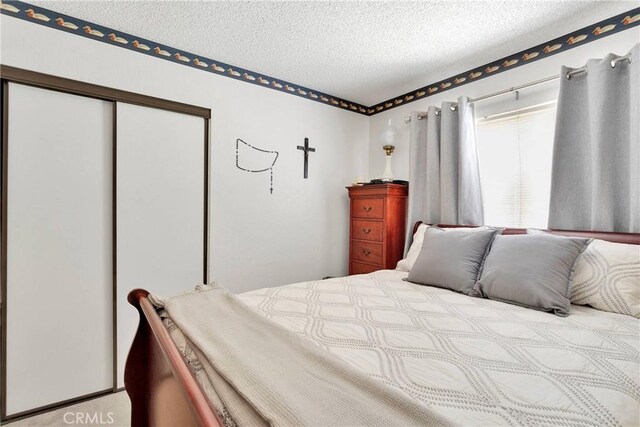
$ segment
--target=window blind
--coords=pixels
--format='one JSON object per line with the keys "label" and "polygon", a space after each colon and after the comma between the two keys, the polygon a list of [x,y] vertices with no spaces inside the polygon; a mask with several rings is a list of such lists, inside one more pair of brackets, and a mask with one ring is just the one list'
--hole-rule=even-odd
{"label": "window blind", "polygon": [[477,140],[481,181],[483,198],[485,223],[489,225],[525,228],[546,228],[548,217],[556,105],[553,103],[499,115],[492,118],[485,118],[477,120]]}

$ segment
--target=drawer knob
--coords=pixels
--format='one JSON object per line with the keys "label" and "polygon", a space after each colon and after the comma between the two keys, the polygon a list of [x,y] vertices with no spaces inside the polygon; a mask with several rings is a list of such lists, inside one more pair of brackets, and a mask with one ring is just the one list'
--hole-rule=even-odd
{"label": "drawer knob", "polygon": [[369,256],[371,253],[371,251],[367,249],[363,249],[362,252],[363,255],[365,256]]}
{"label": "drawer knob", "polygon": [[365,234],[369,234],[372,230],[369,228],[363,228],[362,231]]}
{"label": "drawer knob", "polygon": [[363,210],[366,212],[370,212],[372,209],[372,207],[370,206],[363,206]]}

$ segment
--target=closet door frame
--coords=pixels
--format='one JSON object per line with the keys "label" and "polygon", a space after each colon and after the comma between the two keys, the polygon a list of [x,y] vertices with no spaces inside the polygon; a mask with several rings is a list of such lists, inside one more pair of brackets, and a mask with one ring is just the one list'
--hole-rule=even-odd
{"label": "closet door frame", "polygon": [[[1,329],[2,338],[0,360],[0,396],[2,396],[0,408],[0,422],[13,421],[111,393],[122,391],[117,386],[117,214],[117,103],[125,103],[175,112],[203,118],[204,192],[203,260],[203,283],[208,283],[209,223],[210,136],[211,109],[135,93],[4,65],[0,65],[0,94],[2,105],[1,136],[2,170],[0,174],[1,182],[0,237],[0,261]],[[8,156],[9,144],[8,137],[9,115],[9,83],[14,83],[112,102],[112,178],[112,286],[112,323],[113,388],[50,404],[7,416],[6,409],[7,386],[6,382],[7,366],[7,235],[8,189]]]}

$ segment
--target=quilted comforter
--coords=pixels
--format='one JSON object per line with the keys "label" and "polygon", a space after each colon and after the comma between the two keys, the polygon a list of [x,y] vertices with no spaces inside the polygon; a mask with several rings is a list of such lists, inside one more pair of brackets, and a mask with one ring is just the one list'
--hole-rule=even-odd
{"label": "quilted comforter", "polygon": [[353,368],[402,391],[405,395],[460,425],[489,425],[636,426],[640,424],[640,319],[601,311],[584,306],[572,306],[570,316],[565,318],[495,301],[470,297],[434,287],[416,285],[402,280],[408,273],[384,270],[369,274],[296,284],[247,292],[238,296],[243,302],[262,315],[303,336],[350,364]]}

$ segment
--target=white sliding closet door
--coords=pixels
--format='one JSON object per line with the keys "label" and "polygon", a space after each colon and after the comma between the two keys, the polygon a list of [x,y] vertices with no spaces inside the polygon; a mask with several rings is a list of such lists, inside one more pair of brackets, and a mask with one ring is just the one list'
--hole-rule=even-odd
{"label": "white sliding closet door", "polygon": [[112,103],[16,84],[9,84],[7,243],[7,357],[7,409],[8,415],[108,389],[113,386],[112,237]]}
{"label": "white sliding closet door", "polygon": [[134,288],[143,288],[163,296],[171,296],[186,290],[192,290],[195,285],[203,282],[204,207],[204,146],[204,118],[157,109],[117,103],[117,241],[118,333],[118,387],[122,386],[124,365],[138,324],[138,315],[134,308],[126,302],[127,293]]}

